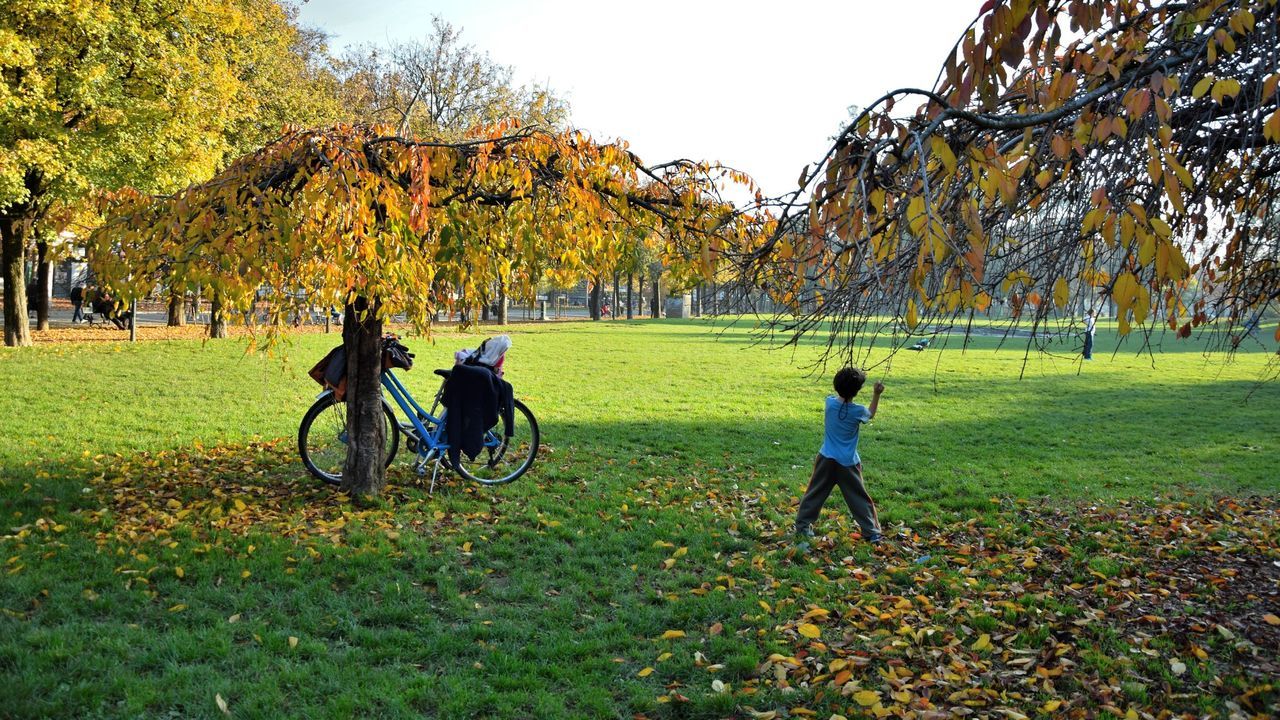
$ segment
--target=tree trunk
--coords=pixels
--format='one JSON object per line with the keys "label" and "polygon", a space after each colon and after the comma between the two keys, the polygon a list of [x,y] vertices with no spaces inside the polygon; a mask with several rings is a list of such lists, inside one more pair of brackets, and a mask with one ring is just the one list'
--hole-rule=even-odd
{"label": "tree trunk", "polygon": [[633,308],[634,296],[634,273],[627,273],[627,298],[626,317],[629,321],[634,318]]}
{"label": "tree trunk", "polygon": [[636,313],[638,317],[644,317],[645,291],[645,272],[643,269],[638,276],[638,288],[636,298]]}
{"label": "tree trunk", "polygon": [[25,266],[26,235],[31,226],[30,218],[0,215],[0,270],[3,274],[4,286],[4,326],[6,346],[28,346],[32,344],[27,313]]}
{"label": "tree trunk", "polygon": [[620,273],[615,270],[613,274],[612,296],[611,309],[611,318],[616,318],[618,314],[619,302],[619,295]]}
{"label": "tree trunk", "polygon": [[226,338],[228,334],[220,292],[215,291],[212,296],[211,301],[211,307],[208,326],[210,338]]}
{"label": "tree trunk", "polygon": [[593,321],[597,321],[601,319],[601,284],[599,278],[594,278],[592,284],[589,296],[589,303],[590,316]]}
{"label": "tree trunk", "polygon": [[51,287],[51,263],[47,260],[48,252],[48,243],[41,241],[36,243],[37,250],[36,281],[37,294],[35,300],[37,319],[37,331],[49,331],[49,319]]}
{"label": "tree trunk", "polygon": [[497,320],[500,325],[504,326],[508,324],[509,320],[509,301],[506,290],[505,283],[500,282],[498,288],[497,297],[498,295],[498,316]]}
{"label": "tree trunk", "polygon": [[171,289],[168,301],[168,313],[167,325],[170,327],[181,327],[186,325],[184,302],[185,298],[183,293]]}
{"label": "tree trunk", "polygon": [[377,316],[381,304],[375,299],[371,306],[365,298],[357,298],[355,302],[346,305],[343,329],[343,339],[347,360],[347,388],[346,392],[348,444],[341,489],[356,495],[375,496],[380,494],[385,485],[385,450],[386,440],[381,391],[381,354],[382,320]]}
{"label": "tree trunk", "polygon": [[651,309],[653,318],[661,318],[660,275],[655,274],[653,278],[652,299],[652,304]]}

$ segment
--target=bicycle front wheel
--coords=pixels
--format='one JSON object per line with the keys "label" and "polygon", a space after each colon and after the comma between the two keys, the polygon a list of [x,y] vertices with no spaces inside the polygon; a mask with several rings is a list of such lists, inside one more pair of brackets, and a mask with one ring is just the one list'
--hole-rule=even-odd
{"label": "bicycle front wheel", "polygon": [[514,403],[513,421],[509,426],[505,421],[486,433],[485,446],[473,460],[468,460],[465,454],[461,455],[459,465],[456,469],[460,475],[469,480],[486,485],[499,485],[511,482],[523,475],[532,465],[539,449],[540,437],[538,425],[531,411],[517,399]]}
{"label": "bicycle front wheel", "polygon": [[[340,485],[347,452],[346,402],[336,400],[332,393],[328,393],[317,400],[305,415],[299,428],[298,441],[299,454],[305,466],[316,478],[333,485]],[[398,449],[399,435],[394,414],[384,401],[385,463],[389,467]]]}

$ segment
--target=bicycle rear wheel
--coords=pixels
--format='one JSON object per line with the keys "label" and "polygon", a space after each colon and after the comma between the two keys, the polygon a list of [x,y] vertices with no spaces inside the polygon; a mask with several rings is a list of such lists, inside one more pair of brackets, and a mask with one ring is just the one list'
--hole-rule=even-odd
{"label": "bicycle rear wheel", "polygon": [[514,481],[526,472],[532,465],[539,449],[540,437],[538,425],[531,411],[517,399],[514,403],[513,422],[509,426],[504,422],[486,433],[485,446],[473,460],[468,460],[465,454],[461,455],[457,472],[464,478],[485,485],[500,485]]}
{"label": "bicycle rear wheel", "polygon": [[[304,416],[299,429],[298,448],[301,458],[308,471],[317,478],[332,485],[340,485],[347,451],[346,409],[345,402],[336,400],[332,393],[328,393],[317,400]],[[394,414],[384,401],[383,406],[386,456],[385,463],[389,467],[398,449],[399,435]]]}

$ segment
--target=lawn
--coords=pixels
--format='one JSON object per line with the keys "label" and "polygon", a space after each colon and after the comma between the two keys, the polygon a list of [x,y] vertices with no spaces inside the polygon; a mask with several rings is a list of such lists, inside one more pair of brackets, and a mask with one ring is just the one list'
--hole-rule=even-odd
{"label": "lawn", "polygon": [[[868,487],[895,542],[875,551],[860,541],[837,496],[828,503],[814,548],[798,553],[787,530],[821,434],[821,398],[830,391],[829,374],[808,373],[816,348],[774,351],[753,344],[745,327],[713,332],[696,320],[513,326],[507,375],[541,424],[545,449],[530,474],[511,486],[486,490],[451,478],[432,495],[401,458],[382,501],[357,504],[308,478],[293,450],[297,423],[318,389],[304,373],[337,336],[296,335],[272,358],[245,352],[245,342],[52,343],[0,354],[0,377],[10,389],[0,402],[0,633],[1,717],[633,717],[948,716],[956,709],[1010,715],[1267,714],[1277,702],[1280,449],[1280,392],[1273,354],[1248,346],[1229,363],[1203,356],[1195,342],[1169,343],[1153,359],[1102,330],[1093,362],[1081,365],[1069,344],[1025,363],[1021,347],[979,337],[966,349],[903,353],[871,373],[889,387],[862,443]],[[409,338],[418,366],[402,376],[419,397],[430,396],[452,352],[477,341],[449,330],[431,340]]]}

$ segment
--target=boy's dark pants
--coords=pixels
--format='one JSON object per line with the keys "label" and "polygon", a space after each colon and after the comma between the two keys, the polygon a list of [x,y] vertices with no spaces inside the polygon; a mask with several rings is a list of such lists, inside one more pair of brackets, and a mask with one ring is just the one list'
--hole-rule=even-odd
{"label": "boy's dark pants", "polygon": [[820,454],[815,459],[814,469],[808,488],[800,502],[796,523],[797,532],[809,527],[818,519],[821,508],[835,486],[839,486],[850,511],[860,527],[863,538],[881,533],[876,509],[863,484],[861,463],[850,468]]}

